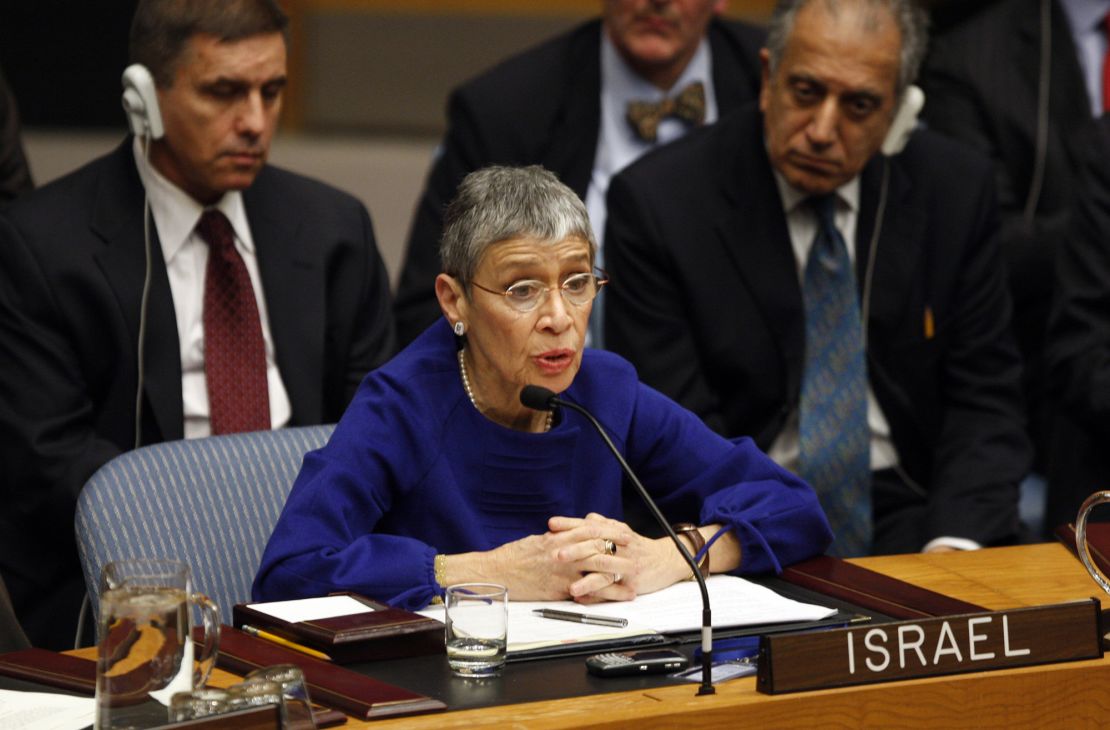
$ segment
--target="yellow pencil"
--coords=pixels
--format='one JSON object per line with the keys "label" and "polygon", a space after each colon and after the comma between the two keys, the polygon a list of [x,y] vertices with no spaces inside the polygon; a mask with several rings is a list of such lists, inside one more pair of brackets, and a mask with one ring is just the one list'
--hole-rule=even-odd
{"label": "yellow pencil", "polygon": [[248,634],[271,642],[289,649],[294,650],[312,657],[326,661],[332,661],[330,656],[320,651],[289,640],[275,634],[262,630],[250,625],[242,625],[241,630]]}

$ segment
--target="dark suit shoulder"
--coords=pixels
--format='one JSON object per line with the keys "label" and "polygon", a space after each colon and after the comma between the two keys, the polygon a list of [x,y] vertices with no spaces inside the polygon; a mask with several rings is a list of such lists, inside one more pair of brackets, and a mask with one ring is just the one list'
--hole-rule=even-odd
{"label": "dark suit shoulder", "polygon": [[984,153],[962,141],[928,129],[918,129],[912,136],[904,151],[894,159],[918,180],[927,181],[943,189],[954,187],[961,190],[962,184],[954,181],[990,178],[993,174],[991,161]]}
{"label": "dark suit shoulder", "polygon": [[80,221],[82,226],[88,222],[80,218],[82,214],[90,210],[102,179],[110,179],[117,181],[132,179],[135,185],[139,184],[138,174],[135,168],[129,138],[113,151],[91,161],[77,169],[42,186],[24,194],[9,203],[2,213],[21,230],[28,227],[49,229],[64,228]]}
{"label": "dark suit shoulder", "polygon": [[366,208],[358,198],[347,192],[316,179],[273,165],[267,165],[258,176],[250,188],[244,190],[244,196],[248,199],[256,195],[281,195],[286,204],[291,204],[301,211],[300,217],[325,213],[329,210],[348,213]]}
{"label": "dark suit shoulder", "polygon": [[[1035,98],[1041,41],[1040,0],[1003,0],[992,4],[933,39],[918,83],[927,93],[922,116],[938,129],[963,136],[968,135],[966,112],[952,105],[961,98],[982,116],[984,125],[995,124],[1016,110],[1032,124],[1036,111],[1029,107]],[[1077,72],[1075,53],[1067,21],[1059,7],[1053,2],[1051,49],[1053,60],[1053,86],[1059,85],[1058,74]],[[983,129],[996,141],[1005,129]],[[1071,92],[1061,88],[1053,88],[1053,95]]]}
{"label": "dark suit shoulder", "polygon": [[761,66],[759,58],[759,50],[765,46],[767,34],[766,28],[741,21],[728,19],[716,18],[708,26],[707,35],[716,57],[720,58],[723,53],[740,65],[749,82],[754,82],[756,92],[761,80]]}
{"label": "dark suit shoulder", "polygon": [[742,21],[717,18],[710,23],[708,32],[711,39],[719,32],[723,38],[728,39],[739,47],[756,54],[765,44],[767,33],[766,28]]}
{"label": "dark suit shoulder", "polygon": [[[761,136],[761,117],[753,103],[735,113],[726,116],[714,124],[694,130],[677,140],[647,153],[615,176],[612,185],[618,186],[626,185],[637,190],[658,190],[660,194],[679,199],[697,198],[706,192],[707,186],[715,186],[722,176],[728,177],[747,156],[744,143]],[[668,180],[681,180],[683,185],[669,185]]]}
{"label": "dark suit shoulder", "polygon": [[[1035,18],[1039,12],[1039,0],[1004,0],[989,4],[966,19],[936,36],[930,56],[935,56],[942,52],[959,51],[965,59],[974,55],[984,59],[998,53],[999,45],[1009,43],[1014,36],[1016,23],[1021,16],[1032,13]],[[997,61],[996,57],[991,60]]]}
{"label": "dark suit shoulder", "polygon": [[593,20],[508,58],[463,84],[452,92],[453,103],[465,103],[483,111],[483,115],[518,113],[521,104],[525,102],[532,108],[552,110],[560,98],[563,89],[583,68],[585,58],[599,58],[601,24],[599,20]]}

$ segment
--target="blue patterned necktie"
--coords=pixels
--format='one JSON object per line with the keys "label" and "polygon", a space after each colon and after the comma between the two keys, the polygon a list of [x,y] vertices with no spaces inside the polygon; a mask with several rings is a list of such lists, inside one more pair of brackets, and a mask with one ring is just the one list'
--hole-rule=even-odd
{"label": "blue patterned necktie", "polygon": [[808,200],[818,217],[818,230],[805,267],[803,295],[805,309],[806,353],[800,404],[800,440],[799,473],[815,488],[836,537],[830,553],[844,557],[869,554],[872,537],[871,481],[867,408],[867,381],[863,334],[854,272],[844,241],[834,222],[836,196],[832,194]]}

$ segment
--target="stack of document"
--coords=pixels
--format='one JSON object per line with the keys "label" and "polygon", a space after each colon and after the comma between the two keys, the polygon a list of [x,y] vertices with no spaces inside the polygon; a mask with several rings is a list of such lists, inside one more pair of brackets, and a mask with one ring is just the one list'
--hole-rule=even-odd
{"label": "stack of document", "polygon": [[[632,601],[583,605],[569,601],[547,602],[520,602],[509,600],[508,650],[510,654],[546,647],[649,637],[661,634],[696,631],[701,628],[702,603],[698,584],[688,580],[654,593],[639,596]],[[797,601],[781,596],[772,590],[735,576],[715,575],[707,580],[714,628],[821,620],[835,614],[837,609]],[[534,615],[533,611],[546,608],[628,620],[628,626],[621,628],[547,619]],[[424,615],[443,621],[443,606],[420,611]]]}

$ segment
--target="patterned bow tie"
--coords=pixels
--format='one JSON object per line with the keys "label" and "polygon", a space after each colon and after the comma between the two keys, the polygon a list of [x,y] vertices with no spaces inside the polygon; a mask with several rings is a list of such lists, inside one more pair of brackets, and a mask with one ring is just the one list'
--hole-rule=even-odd
{"label": "patterned bow tie", "polygon": [[627,118],[634,131],[641,140],[653,144],[657,140],[658,127],[664,118],[674,116],[694,126],[703,124],[705,116],[705,94],[704,85],[700,82],[694,82],[685,87],[676,95],[656,102],[633,101],[628,103]]}

